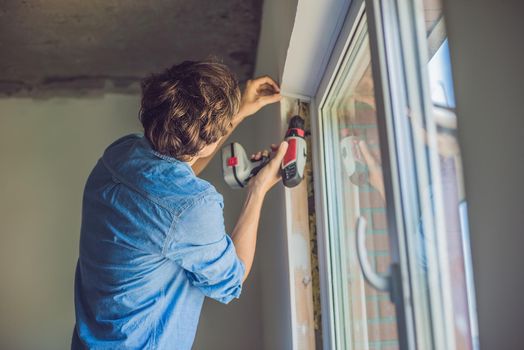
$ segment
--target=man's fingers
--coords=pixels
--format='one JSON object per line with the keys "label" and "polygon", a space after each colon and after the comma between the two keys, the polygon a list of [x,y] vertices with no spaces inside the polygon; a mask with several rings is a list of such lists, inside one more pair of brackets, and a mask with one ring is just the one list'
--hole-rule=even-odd
{"label": "man's fingers", "polygon": [[278,85],[271,77],[267,76],[261,76],[263,77],[259,77],[253,80],[253,83],[258,87],[264,84],[268,84],[271,85],[275,92],[280,92],[280,88]]}
{"label": "man's fingers", "polygon": [[257,86],[256,93],[257,96],[270,96],[279,93],[279,91],[275,89],[272,85],[265,83],[264,84]]}
{"label": "man's fingers", "polygon": [[281,93],[276,93],[276,94],[264,96],[260,96],[258,99],[258,102],[263,106],[280,101],[282,97],[280,94]]}
{"label": "man's fingers", "polygon": [[285,155],[288,148],[288,143],[285,141],[283,141],[278,148],[277,152],[276,153],[270,163],[272,164],[269,164],[273,167],[280,167],[280,165]]}
{"label": "man's fingers", "polygon": [[256,161],[260,160],[263,157],[270,157],[270,151],[268,150],[264,150],[251,155],[250,159]]}
{"label": "man's fingers", "polygon": [[252,154],[251,156],[251,160],[255,160],[256,161],[260,160],[262,153],[263,152],[258,151],[260,152],[255,153],[257,154]]}

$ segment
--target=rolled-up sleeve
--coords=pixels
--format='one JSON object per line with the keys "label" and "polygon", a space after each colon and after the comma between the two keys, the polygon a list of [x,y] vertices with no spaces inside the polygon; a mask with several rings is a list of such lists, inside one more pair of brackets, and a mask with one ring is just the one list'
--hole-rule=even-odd
{"label": "rolled-up sleeve", "polygon": [[173,223],[170,242],[165,249],[166,256],[176,262],[184,269],[191,284],[201,290],[203,294],[220,302],[227,303],[240,296],[245,267],[242,261],[238,258],[231,238],[226,234],[223,219],[223,207],[221,198],[215,195],[205,197],[198,200],[189,208],[185,210],[177,220]]}

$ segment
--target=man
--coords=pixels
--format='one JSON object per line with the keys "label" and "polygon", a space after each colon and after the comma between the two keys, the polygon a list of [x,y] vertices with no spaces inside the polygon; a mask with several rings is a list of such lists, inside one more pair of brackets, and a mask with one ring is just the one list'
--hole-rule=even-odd
{"label": "man", "polygon": [[76,325],[73,334],[72,349],[191,349],[203,301],[206,296],[225,303],[239,297],[243,281],[247,278],[253,262],[260,212],[265,195],[279,180],[279,166],[287,148],[285,141],[279,146],[269,164],[250,181],[244,206],[230,238],[224,231],[222,197],[211,184],[197,177],[220,146],[240,122],[266,105],[280,100],[279,86],[270,78],[264,77],[249,81],[242,97],[235,79],[226,66],[213,61],[203,62],[185,62],[144,80],[140,116],[145,135],[129,135],[118,140],[108,147],[88,178],[84,192],[80,248],[75,280]]}

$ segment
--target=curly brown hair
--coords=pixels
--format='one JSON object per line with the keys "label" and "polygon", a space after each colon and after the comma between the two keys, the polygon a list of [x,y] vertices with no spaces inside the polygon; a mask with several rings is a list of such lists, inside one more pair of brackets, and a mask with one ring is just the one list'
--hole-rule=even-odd
{"label": "curly brown hair", "polygon": [[237,80],[227,66],[213,59],[199,62],[191,61],[185,61],[170,68],[159,74],[154,74],[142,81],[142,98],[139,118],[144,128],[144,133],[154,150],[162,154],[186,161],[197,155],[202,148],[219,140],[227,131],[231,124],[233,117],[239,110],[241,96]]}

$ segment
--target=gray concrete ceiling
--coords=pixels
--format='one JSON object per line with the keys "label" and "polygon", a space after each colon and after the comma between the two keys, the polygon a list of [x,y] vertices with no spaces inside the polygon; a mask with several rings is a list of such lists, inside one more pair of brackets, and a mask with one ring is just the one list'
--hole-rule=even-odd
{"label": "gray concrete ceiling", "polygon": [[117,92],[132,93],[139,91],[139,82],[142,77],[161,70],[185,59],[199,60],[211,55],[217,56],[232,68],[240,81],[248,79],[253,71],[260,24],[261,0],[36,0],[0,0],[0,95],[15,95],[44,96],[98,94],[106,92]]}

